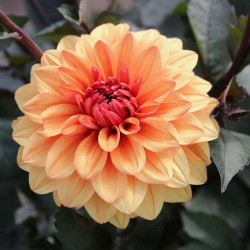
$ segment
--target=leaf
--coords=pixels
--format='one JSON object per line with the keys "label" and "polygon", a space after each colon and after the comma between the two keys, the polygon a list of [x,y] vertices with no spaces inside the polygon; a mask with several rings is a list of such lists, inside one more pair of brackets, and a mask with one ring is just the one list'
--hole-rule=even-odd
{"label": "leaf", "polygon": [[243,183],[249,188],[250,188],[250,168],[248,165],[243,171],[239,173],[239,176]]}
{"label": "leaf", "polygon": [[63,37],[67,35],[79,35],[79,31],[78,31],[68,22],[64,20],[63,21],[59,21],[45,28],[38,33],[36,35],[46,40],[57,43]]}
{"label": "leaf", "polygon": [[183,247],[179,248],[179,250],[215,250],[215,249],[201,243],[196,242],[192,242],[187,245]]}
{"label": "leaf", "polygon": [[4,32],[0,32],[0,40],[5,39],[15,39],[19,37],[19,34],[16,32],[10,32],[12,33]]}
{"label": "leaf", "polygon": [[55,216],[56,221],[55,222],[55,226],[58,231],[57,236],[64,246],[68,249],[78,250],[91,249],[111,249],[112,244],[112,240],[108,233],[99,225],[91,225],[89,221],[82,216],[78,214],[71,209],[63,207],[61,207]]}
{"label": "leaf", "polygon": [[[250,207],[248,203],[248,191],[238,182],[232,182],[224,194],[218,193],[218,187],[212,183],[202,187],[202,188],[197,191],[191,201],[185,204],[188,211],[195,212],[200,212],[205,213],[210,215],[214,215],[221,219],[225,221],[236,231],[238,235],[242,238],[247,232],[250,216],[249,211]],[[246,172],[244,170],[242,173]]]}
{"label": "leaf", "polygon": [[238,74],[236,77],[236,79],[239,85],[245,88],[247,93],[248,93],[249,96],[250,94],[250,64],[248,65],[239,73]]}
{"label": "leaf", "polygon": [[91,8],[89,6],[89,2],[86,0],[80,0],[79,7],[79,13],[78,11],[79,18],[79,22],[82,27],[85,27],[86,31],[89,31],[93,26],[91,18],[92,14],[91,12]]}
{"label": "leaf", "polygon": [[63,15],[65,19],[71,22],[73,22],[79,25],[79,17],[78,12],[76,8],[70,5],[66,4],[62,4],[61,6],[57,8],[59,12]]}
{"label": "leaf", "polygon": [[232,8],[229,3],[225,0],[190,0],[188,7],[188,15],[189,21],[199,48],[203,61],[209,73],[212,80],[217,81],[223,75],[227,68],[231,60],[227,47],[226,41],[229,30],[231,24],[235,22],[235,14]]}
{"label": "leaf", "polygon": [[94,25],[96,26],[100,25],[104,23],[112,23],[116,25],[120,23],[125,22],[125,17],[122,16],[122,15],[115,13],[107,11],[103,11],[105,12],[101,12],[94,20]]}
{"label": "leaf", "polygon": [[223,129],[222,128],[218,139],[211,142],[210,143],[211,156],[219,172],[221,180],[221,191],[224,192],[232,178],[241,170],[243,170],[244,166],[248,165],[250,160],[250,136],[238,133]]}
{"label": "leaf", "polygon": [[201,213],[197,213],[187,212],[181,214],[184,230],[190,237],[200,241],[206,244],[211,247],[218,249],[226,250],[231,249],[237,249],[239,245],[239,240],[236,233],[227,223],[220,219],[214,216],[208,215]]}
{"label": "leaf", "polygon": [[231,25],[227,40],[227,42],[230,54],[231,54],[232,59],[234,59],[238,51],[243,37],[244,31],[246,27],[248,17],[246,16],[241,16],[238,20],[237,24],[235,25]]}

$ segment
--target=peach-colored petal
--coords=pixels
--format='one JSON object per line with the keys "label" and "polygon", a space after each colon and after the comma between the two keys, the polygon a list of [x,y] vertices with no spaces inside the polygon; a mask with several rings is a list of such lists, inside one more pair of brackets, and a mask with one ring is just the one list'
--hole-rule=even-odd
{"label": "peach-colored petal", "polygon": [[54,178],[52,179],[61,178],[65,178],[69,176],[73,173],[75,168],[74,165],[74,155],[77,148],[80,143],[84,137],[82,134],[82,136],[76,135],[71,135],[67,136],[63,135],[53,144],[48,153],[46,163],[46,173],[49,178]]}
{"label": "peach-colored petal", "polygon": [[143,149],[142,145],[134,140],[129,136],[123,135],[121,135],[119,146],[116,149],[110,153],[112,161],[115,167],[120,171],[127,174],[133,175],[139,172],[144,166],[146,158],[144,149]]}
{"label": "peach-colored petal", "polygon": [[17,89],[15,93],[15,100],[20,110],[22,110],[23,105],[33,98],[35,95],[39,93],[37,89],[36,88],[34,83],[29,83]]}
{"label": "peach-colored petal", "polygon": [[59,42],[57,46],[57,50],[70,50],[74,51],[75,49],[76,42],[78,41],[79,37],[77,36],[72,35],[68,35],[68,36],[63,37]]}
{"label": "peach-colored petal", "polygon": [[197,88],[202,92],[206,93],[209,92],[212,87],[212,84],[209,82],[205,80],[200,77],[195,75],[190,82],[190,84],[194,85]]}
{"label": "peach-colored petal", "polygon": [[188,148],[197,156],[204,161],[206,165],[210,165],[211,163],[210,155],[210,151],[208,142],[201,142],[203,143],[199,143],[188,145]]}
{"label": "peach-colored petal", "polygon": [[30,168],[29,177],[29,183],[31,190],[39,194],[46,194],[54,191],[56,187],[55,184],[55,182],[47,177],[44,168],[32,167]]}
{"label": "peach-colored petal", "polygon": [[134,212],[138,215],[146,219],[151,220],[155,219],[159,214],[162,208],[164,201],[164,186],[162,185],[149,185],[147,193],[143,201],[136,211]]}
{"label": "peach-colored petal", "polygon": [[32,134],[27,141],[26,145],[24,148],[22,158],[23,162],[28,165],[32,166],[41,167],[45,167],[45,163],[47,158],[47,155],[51,147],[58,137],[51,137],[49,138],[43,137],[38,134],[39,130],[38,131]]}
{"label": "peach-colored petal", "polygon": [[135,176],[141,180],[147,183],[156,184],[164,184],[169,181],[172,177],[173,173],[173,159],[171,153],[167,151],[165,152],[157,152],[157,153],[146,150],[146,160],[145,167]]}
{"label": "peach-colored petal", "polygon": [[144,199],[145,196],[147,192],[148,186],[147,184],[139,180],[135,177],[131,176],[128,176],[127,179],[128,179],[128,183],[127,188],[125,192],[118,200],[114,202],[114,206],[121,212],[126,214],[130,214],[134,212],[139,206]]}
{"label": "peach-colored petal", "polygon": [[181,145],[186,145],[195,142],[195,141],[203,136],[205,131],[204,132],[204,128],[201,123],[199,119],[198,119],[191,113],[187,113],[184,115],[176,120],[171,122],[174,126],[178,132],[179,136],[179,141]]}
{"label": "peach-colored petal", "polygon": [[30,172],[30,166],[24,163],[22,159],[23,151],[24,147],[23,146],[19,147],[19,148],[17,156],[17,163],[19,167],[25,171]]}
{"label": "peach-colored petal", "polygon": [[97,40],[102,40],[107,42],[109,40],[109,36],[114,35],[112,34],[115,28],[115,25],[110,23],[106,23],[101,25],[100,25],[96,27],[92,30],[90,35],[92,39],[93,38]]}
{"label": "peach-colored petal", "polygon": [[64,122],[69,118],[74,115],[81,113],[80,109],[75,105],[69,104],[60,104],[52,106],[44,111],[43,110],[42,116],[41,114],[44,123],[44,127],[40,134],[44,136],[52,136],[57,135],[61,133]]}
{"label": "peach-colored petal", "polygon": [[154,152],[160,152],[165,151],[178,145],[178,135],[176,130],[173,125],[168,122],[158,118],[143,118],[145,119],[141,119],[140,124],[141,130],[137,133],[130,136],[134,138],[142,145],[142,146]]}
{"label": "peach-colored petal", "polygon": [[56,50],[46,50],[48,51],[44,52],[43,56],[41,58],[41,66],[53,65],[57,66],[61,66],[60,57],[60,53],[61,55],[60,51]]}
{"label": "peach-colored petal", "polygon": [[190,200],[192,196],[192,191],[190,185],[186,186],[188,187],[179,188],[175,188],[167,187],[167,185],[164,189],[165,197],[165,201],[168,202],[172,203],[179,202],[184,202]]}
{"label": "peach-colored petal", "polygon": [[198,60],[198,56],[195,52],[188,50],[178,50],[180,51],[175,51],[171,53],[170,54],[167,63],[168,64],[181,69],[184,70],[193,70],[196,65]]}
{"label": "peach-colored petal", "polygon": [[159,108],[160,108],[160,104],[158,102],[154,101],[148,101],[146,102],[142,105],[140,107],[135,113],[135,116],[138,118],[143,118],[151,116],[155,113],[156,113]]}
{"label": "peach-colored petal", "polygon": [[102,150],[99,145],[98,142],[98,133],[94,131],[80,143],[75,153],[74,160],[74,162],[75,168],[82,179],[88,179],[92,178],[98,174],[103,168],[105,165],[107,159],[108,153]]}
{"label": "peach-colored petal", "polygon": [[58,197],[60,201],[64,206],[74,208],[83,206],[92,196],[94,194],[94,190],[89,180],[82,180],[78,174],[77,173],[73,173],[72,175],[64,179],[57,180],[56,183]]}
{"label": "peach-colored petal", "polygon": [[53,198],[55,203],[59,208],[62,204],[59,198],[58,193],[59,192],[55,191],[53,193]]}
{"label": "peach-colored petal", "polygon": [[193,185],[199,185],[204,184],[207,180],[207,170],[205,162],[191,151],[188,147],[183,147],[183,151],[184,151],[189,164],[190,172],[190,178],[189,183]]}
{"label": "peach-colored petal", "polygon": [[96,194],[85,204],[85,207],[87,211],[94,220],[102,224],[107,222],[108,221],[115,215],[116,211],[116,210],[113,205],[108,203],[103,200]]}
{"label": "peach-colored petal", "polygon": [[124,229],[126,228],[129,222],[130,218],[130,216],[126,214],[122,213],[119,211],[117,211],[115,215],[109,220],[110,223],[119,228]]}
{"label": "peach-colored petal", "polygon": [[130,135],[136,133],[140,130],[140,123],[138,119],[134,117],[130,117],[130,118],[125,119],[122,124],[121,122],[119,125],[119,128],[122,133],[126,135]]}
{"label": "peach-colored petal", "polygon": [[118,145],[120,140],[120,131],[118,127],[116,126],[111,127],[113,128],[108,127],[101,129],[99,133],[98,140],[100,147],[104,150],[108,152],[112,152]]}
{"label": "peach-colored petal", "polygon": [[120,172],[115,168],[110,159],[108,159],[104,167],[98,175],[91,179],[92,184],[95,190],[100,197],[105,201],[109,203],[113,202],[119,198],[125,193],[127,186],[127,176],[124,174]]}
{"label": "peach-colored petal", "polygon": [[169,49],[171,52],[177,50],[181,50],[183,48],[183,44],[181,39],[177,38],[168,38],[168,41]]}
{"label": "peach-colored petal", "polygon": [[189,182],[190,172],[188,161],[185,154],[183,150],[180,146],[174,148],[169,151],[172,155],[173,161],[173,175],[171,179],[166,185],[170,187],[177,188],[185,187],[187,186]]}
{"label": "peach-colored petal", "polygon": [[157,101],[155,102],[160,102],[166,99],[173,91],[175,87],[175,83],[172,79],[158,77],[154,77],[144,83],[140,89],[138,94],[137,97],[137,101],[139,105],[141,105],[146,102],[152,100]]}
{"label": "peach-colored petal", "polygon": [[29,120],[26,116],[21,117],[23,118],[18,119],[17,124],[16,122],[15,127],[12,135],[14,140],[19,144],[22,145],[26,145],[28,139],[37,129],[41,127],[41,125],[33,122],[34,121]]}

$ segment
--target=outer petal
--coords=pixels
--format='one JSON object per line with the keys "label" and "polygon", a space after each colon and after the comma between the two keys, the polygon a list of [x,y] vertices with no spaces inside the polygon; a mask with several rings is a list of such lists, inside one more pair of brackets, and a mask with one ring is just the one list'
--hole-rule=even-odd
{"label": "outer petal", "polygon": [[44,168],[32,167],[30,169],[29,178],[29,182],[31,190],[39,194],[44,194],[49,193],[54,191],[56,187],[55,186],[55,181],[50,179],[46,176],[45,170]]}
{"label": "outer petal", "polygon": [[74,171],[74,155],[77,148],[79,144],[84,137],[85,136],[73,135],[67,136],[63,135],[55,142],[49,151],[48,156],[47,154],[46,169],[46,173],[49,178],[65,178],[71,175]]}
{"label": "outer petal", "polygon": [[143,201],[136,211],[134,212],[138,215],[146,219],[151,220],[155,219],[159,214],[162,208],[164,201],[164,186],[162,185],[149,185],[147,193]]}
{"label": "outer petal", "polygon": [[19,147],[19,148],[17,156],[17,163],[19,167],[25,171],[30,172],[30,166],[24,163],[22,160],[23,151],[24,147],[23,146]]}
{"label": "outer petal", "polygon": [[139,132],[135,134],[131,135],[131,137],[135,138],[138,142],[146,148],[154,152],[160,152],[165,151],[178,145],[178,136],[177,132],[173,126],[169,123],[161,119],[157,118],[143,118],[145,119],[141,119],[140,124],[141,128]]}
{"label": "outer petal", "polygon": [[50,65],[59,66],[61,65],[60,58],[60,53],[61,55],[60,51],[56,50],[48,50],[44,52],[42,57],[41,60],[41,65],[44,66]]}
{"label": "outer petal", "polygon": [[146,158],[147,156],[145,167],[139,173],[136,177],[147,183],[156,184],[164,184],[169,181],[172,177],[173,173],[173,161],[171,153],[167,151],[165,152],[157,152],[157,153],[146,150]]}
{"label": "outer petal", "polygon": [[80,37],[72,35],[68,35],[68,36],[63,37],[59,42],[57,46],[57,50],[70,50],[74,51],[75,49],[76,42],[80,39],[78,38]]}
{"label": "outer petal", "polygon": [[64,179],[57,180],[57,189],[58,197],[61,203],[65,206],[74,208],[83,206],[92,196],[94,194],[94,190],[90,182],[86,180],[82,180],[78,174],[77,173],[73,173],[72,175]]}
{"label": "outer petal", "polygon": [[127,179],[126,175],[118,171],[113,165],[110,159],[108,159],[105,165],[105,166],[99,174],[95,177],[91,179],[92,184],[95,190],[100,197],[105,201],[109,203],[113,202],[123,195],[127,187]]}
{"label": "outer petal", "polygon": [[84,179],[88,179],[92,178],[98,174],[103,168],[105,166],[108,154],[107,152],[103,151],[100,147],[98,143],[98,133],[96,132],[92,132],[89,136],[84,139],[79,145],[75,153],[74,162],[75,167],[80,176]]}
{"label": "outer petal", "polygon": [[140,144],[131,138],[123,135],[121,137],[119,146],[113,151],[110,153],[112,161],[115,167],[120,171],[124,173],[133,175],[139,172],[144,166],[146,158],[144,149],[143,148]]}
{"label": "outer petal", "polygon": [[79,118],[80,118],[83,116],[80,114],[76,115],[74,115],[70,117],[64,122],[62,126],[61,133],[65,135],[76,134],[84,133],[85,132],[89,131],[89,129],[85,127],[79,122]]}
{"label": "outer petal", "polygon": [[192,196],[192,191],[190,185],[186,186],[188,187],[178,188],[171,188],[166,186],[164,189],[165,195],[165,202],[175,203],[178,202],[184,202],[190,200]]}
{"label": "outer petal", "polygon": [[123,195],[123,196],[118,199],[113,205],[121,212],[126,214],[130,214],[134,212],[139,206],[144,199],[145,196],[147,192],[148,186],[147,184],[139,180],[135,177],[131,176],[128,176],[128,183],[126,191]]}
{"label": "outer petal", "polygon": [[28,139],[41,125],[33,122],[30,120],[25,116],[21,117],[23,118],[18,119],[18,120],[14,128],[13,135],[12,133],[13,138],[17,143],[21,145],[25,145]]}
{"label": "outer petal", "polygon": [[206,165],[210,165],[211,164],[210,155],[210,151],[209,147],[208,142],[204,142],[202,143],[198,143],[190,145],[188,145],[188,148],[198,157],[204,161]]}
{"label": "outer petal", "polygon": [[116,210],[113,205],[108,203],[104,201],[96,194],[85,204],[85,207],[90,216],[97,222],[102,224],[107,222],[108,221],[115,215],[116,211]]}
{"label": "outer petal", "polygon": [[166,185],[170,187],[177,188],[185,187],[187,186],[189,182],[190,172],[188,161],[184,152],[180,146],[179,146],[170,150],[171,155],[172,153],[173,163],[173,175],[171,179]]}
{"label": "outer petal", "polygon": [[209,92],[212,87],[212,84],[209,82],[203,79],[198,76],[195,75],[190,82],[190,84],[194,85],[197,88],[202,92],[206,93]]}
{"label": "outer petal", "polygon": [[126,228],[129,222],[130,218],[130,216],[119,211],[117,211],[115,215],[109,220],[110,223],[119,228],[124,229]]}

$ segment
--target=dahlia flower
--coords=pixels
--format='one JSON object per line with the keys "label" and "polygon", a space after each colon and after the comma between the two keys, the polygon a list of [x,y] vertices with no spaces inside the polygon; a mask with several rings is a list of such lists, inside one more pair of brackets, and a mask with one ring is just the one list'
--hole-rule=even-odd
{"label": "dahlia flower", "polygon": [[23,86],[16,91],[15,98],[24,115],[13,122],[13,139],[21,145],[18,154],[18,163],[21,168],[29,173],[29,183],[32,190],[40,195],[52,192],[56,204],[76,209],[84,207],[92,218],[99,223],[110,222],[119,228],[125,228],[131,218],[139,216],[149,220],[156,218],[165,202],[182,202],[191,199],[191,185],[203,184],[207,178],[206,166],[211,163],[208,142],[217,138],[219,129],[215,120],[210,118],[211,111],[217,104],[216,99],[210,98],[207,93],[211,87],[210,83],[195,75],[193,71],[198,59],[197,53],[183,49],[181,40],[177,38],[167,38],[154,29],[136,32],[129,31],[129,26],[125,24],[114,25],[104,24],[94,29],[90,35],[74,36],[66,36],[59,42],[57,49],[44,52],[40,64],[34,65],[31,71],[31,83]]}

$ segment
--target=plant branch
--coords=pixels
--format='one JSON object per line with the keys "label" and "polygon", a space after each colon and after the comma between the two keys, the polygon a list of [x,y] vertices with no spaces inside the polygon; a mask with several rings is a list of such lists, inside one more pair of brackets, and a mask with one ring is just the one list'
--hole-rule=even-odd
{"label": "plant branch", "polygon": [[249,10],[248,18],[246,26],[241,43],[241,44],[232,64],[228,72],[227,72],[222,80],[222,81],[216,92],[216,97],[218,97],[226,87],[229,83],[229,82],[233,77],[233,76],[237,74],[239,70],[241,65],[248,53],[250,48],[249,44],[250,34],[250,12]]}
{"label": "plant branch", "polygon": [[43,52],[42,51],[32,39],[19,27],[4,14],[2,10],[0,10],[0,23],[5,27],[11,32],[17,32],[19,36],[20,37],[14,39],[16,40],[23,44],[40,62]]}

